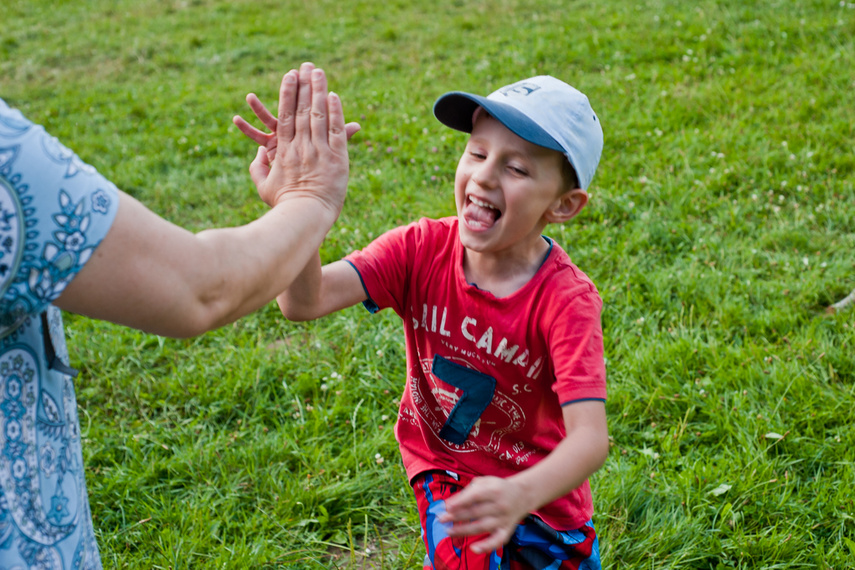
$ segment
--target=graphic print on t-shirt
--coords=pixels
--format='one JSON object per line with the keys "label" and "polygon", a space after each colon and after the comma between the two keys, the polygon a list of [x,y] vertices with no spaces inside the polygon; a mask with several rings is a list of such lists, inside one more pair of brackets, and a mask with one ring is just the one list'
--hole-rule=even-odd
{"label": "graphic print on t-shirt", "polygon": [[[431,431],[449,450],[457,452],[469,452],[483,450],[516,463],[522,462],[528,454],[511,436],[523,428],[525,421],[524,409],[495,387],[496,383],[487,381],[490,377],[481,373],[467,360],[456,356],[442,357],[438,355],[433,359],[424,359],[419,364],[421,370],[413,371],[409,380],[414,405],[423,423],[431,427]],[[459,440],[448,436],[449,426],[456,422],[456,426],[470,426]],[[460,375],[467,377],[479,376],[483,382],[459,382]],[[454,378],[454,370],[459,374]]]}

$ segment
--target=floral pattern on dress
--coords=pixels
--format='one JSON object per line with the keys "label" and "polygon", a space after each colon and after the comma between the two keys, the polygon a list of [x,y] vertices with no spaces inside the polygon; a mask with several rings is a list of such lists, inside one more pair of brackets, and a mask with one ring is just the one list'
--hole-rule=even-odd
{"label": "floral pattern on dress", "polygon": [[86,490],[74,382],[70,372],[60,310],[51,305],[91,257],[112,223],[118,206],[118,192],[113,185],[37,125],[32,124],[0,99],[0,570],[31,568],[50,569],[101,569]]}

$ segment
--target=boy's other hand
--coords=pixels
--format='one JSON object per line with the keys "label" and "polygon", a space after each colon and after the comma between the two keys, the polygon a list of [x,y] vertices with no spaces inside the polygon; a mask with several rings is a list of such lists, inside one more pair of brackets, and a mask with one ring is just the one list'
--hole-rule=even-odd
{"label": "boy's other hand", "polygon": [[485,538],[473,544],[471,548],[476,552],[481,553],[498,549],[508,542],[520,521],[528,515],[527,505],[528,501],[521,488],[510,480],[491,476],[474,478],[467,487],[446,501],[446,513],[440,516],[440,522],[454,524],[448,531],[449,536],[466,536],[486,534]]}
{"label": "boy's other hand", "polygon": [[344,200],[348,176],[347,139],[361,128],[355,122],[345,126],[341,102],[337,95],[328,92],[325,73],[310,63],[304,63],[299,71],[291,70],[284,76],[280,86],[278,116],[274,118],[253,94],[246,98],[256,115],[273,133],[264,133],[248,124],[243,118],[236,116],[234,122],[242,132],[261,145],[250,167],[250,174],[262,198],[268,205],[273,206],[288,198],[311,196],[320,200],[338,215]]}

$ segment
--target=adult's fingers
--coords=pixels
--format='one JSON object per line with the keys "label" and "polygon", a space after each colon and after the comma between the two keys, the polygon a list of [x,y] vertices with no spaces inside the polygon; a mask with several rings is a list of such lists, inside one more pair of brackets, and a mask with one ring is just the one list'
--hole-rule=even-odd
{"label": "adult's fingers", "polygon": [[306,134],[306,136],[311,137],[311,132],[310,117],[312,109],[312,73],[314,69],[314,65],[310,62],[305,62],[300,66],[299,75],[299,82],[296,102],[295,123],[295,133]]}
{"label": "adult's fingers", "polygon": [[[312,140],[316,142],[326,141],[328,134],[332,135],[328,121],[328,100],[327,81],[324,71],[319,68],[314,68],[311,73],[312,91],[310,125]],[[342,116],[340,132],[344,132]]]}
{"label": "adult's fingers", "polygon": [[337,94],[330,92],[327,98],[327,106],[329,118],[328,135],[329,145],[332,151],[337,154],[346,154],[347,150],[347,141],[349,137],[347,133],[347,126],[345,125],[341,101]]}
{"label": "adult's fingers", "polygon": [[269,174],[270,170],[269,162],[266,150],[263,146],[259,146],[257,152],[255,159],[250,163],[249,171],[251,178],[256,187],[260,187],[262,182],[266,179]]}
{"label": "adult's fingers", "polygon": [[283,151],[287,144],[293,139],[295,132],[295,119],[297,103],[298,81],[297,71],[291,70],[283,76],[280,86],[278,110],[278,122],[275,130],[278,142],[284,143],[278,145],[278,150]]}

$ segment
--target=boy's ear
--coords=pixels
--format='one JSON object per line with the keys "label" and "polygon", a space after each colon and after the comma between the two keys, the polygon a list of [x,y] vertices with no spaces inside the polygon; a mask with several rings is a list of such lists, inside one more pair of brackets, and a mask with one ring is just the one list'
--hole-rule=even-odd
{"label": "boy's ear", "polygon": [[588,193],[580,188],[575,188],[564,193],[556,199],[545,214],[545,218],[548,223],[562,223],[568,221],[577,215],[584,207],[588,201]]}

